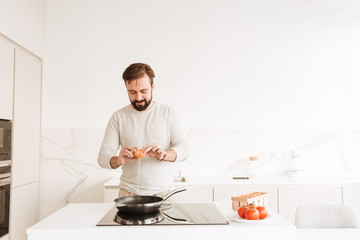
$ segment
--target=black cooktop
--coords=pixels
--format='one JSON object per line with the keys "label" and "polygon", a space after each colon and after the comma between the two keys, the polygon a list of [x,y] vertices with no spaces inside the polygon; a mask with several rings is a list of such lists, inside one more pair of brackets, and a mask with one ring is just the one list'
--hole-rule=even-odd
{"label": "black cooktop", "polygon": [[224,217],[218,208],[214,203],[163,203],[159,211],[149,214],[129,214],[120,212],[115,206],[109,210],[107,214],[100,220],[96,226],[118,226],[155,225],[225,225],[229,224]]}

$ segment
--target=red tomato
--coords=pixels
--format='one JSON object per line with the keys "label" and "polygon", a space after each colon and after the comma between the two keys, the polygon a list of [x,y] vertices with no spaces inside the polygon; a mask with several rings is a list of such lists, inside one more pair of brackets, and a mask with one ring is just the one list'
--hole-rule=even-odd
{"label": "red tomato", "polygon": [[248,209],[245,213],[245,216],[247,220],[259,220],[259,215],[260,215],[258,210],[253,208]]}
{"label": "red tomato", "polygon": [[252,203],[245,205],[249,208],[255,208],[255,205]]}
{"label": "red tomato", "polygon": [[244,207],[240,207],[238,210],[238,214],[241,218],[245,218],[245,214],[246,210],[250,209],[246,206],[242,206]]}
{"label": "red tomato", "polygon": [[259,206],[255,208],[259,211],[260,216],[258,217],[261,219],[265,219],[268,215],[268,213],[265,207],[261,206]]}

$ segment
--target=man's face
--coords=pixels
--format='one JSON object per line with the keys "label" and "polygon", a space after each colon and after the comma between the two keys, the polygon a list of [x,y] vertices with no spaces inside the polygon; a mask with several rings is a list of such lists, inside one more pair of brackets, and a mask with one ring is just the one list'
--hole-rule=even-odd
{"label": "man's face", "polygon": [[152,100],[152,91],[154,87],[154,84],[151,86],[149,77],[145,74],[142,78],[128,82],[126,82],[126,85],[128,93],[129,99],[132,105],[136,110],[141,111],[146,110],[149,106]]}

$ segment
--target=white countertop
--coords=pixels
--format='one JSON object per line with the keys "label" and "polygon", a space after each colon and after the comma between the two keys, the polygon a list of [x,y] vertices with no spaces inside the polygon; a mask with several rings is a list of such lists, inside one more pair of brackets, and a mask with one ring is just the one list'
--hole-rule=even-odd
{"label": "white countertop", "polygon": [[[244,179],[235,180],[230,176],[184,176],[186,182],[175,182],[175,186],[196,185],[209,185],[213,186],[222,185],[246,185],[250,184],[257,185],[302,185],[312,184],[327,185],[345,185],[360,184],[360,176],[355,176],[319,177],[309,177],[305,176],[301,177],[274,176],[270,177],[257,177],[244,180]],[[118,188],[120,182],[119,178],[114,178],[104,183],[104,188]]]}
{"label": "white countertop", "polygon": [[[276,239],[295,239],[295,226],[269,208],[270,219],[264,222],[244,223],[235,222],[227,218],[229,225],[198,225],[194,226],[184,225],[169,225],[125,226],[96,226],[103,216],[113,207],[113,203],[89,203],[87,204],[70,204],[34,225],[27,230],[29,240],[46,240],[50,239],[55,240],[71,239],[82,240],[105,239],[109,240],[122,238],[123,239],[136,237],[136,239],[144,238],[149,239],[169,238],[170,239],[187,239],[204,238],[204,234],[207,240],[212,239],[217,239],[232,238],[236,236],[241,236],[246,239],[274,239],[271,237],[276,237]],[[231,208],[231,202],[216,203],[225,216],[236,213]]]}

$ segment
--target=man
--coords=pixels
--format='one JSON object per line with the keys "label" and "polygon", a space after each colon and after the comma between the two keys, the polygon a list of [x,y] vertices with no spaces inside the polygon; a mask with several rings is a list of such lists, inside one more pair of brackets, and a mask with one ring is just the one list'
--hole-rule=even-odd
{"label": "man", "polygon": [[[155,74],[149,65],[141,63],[133,63],[124,71],[123,76],[129,98],[131,104],[124,107],[114,113],[109,120],[98,158],[98,162],[101,167],[113,169],[120,167],[122,168],[122,174],[120,178],[120,186],[119,197],[125,196],[142,195],[154,195],[162,197],[173,188],[173,181],[174,173],[172,170],[173,162],[184,161],[188,155],[188,150],[184,132],[179,125],[178,119],[173,109],[166,105],[153,100],[153,91],[155,85],[153,81]],[[141,149],[146,156],[139,160],[132,155],[136,149]],[[120,153],[117,156],[117,151],[121,147]]]}

